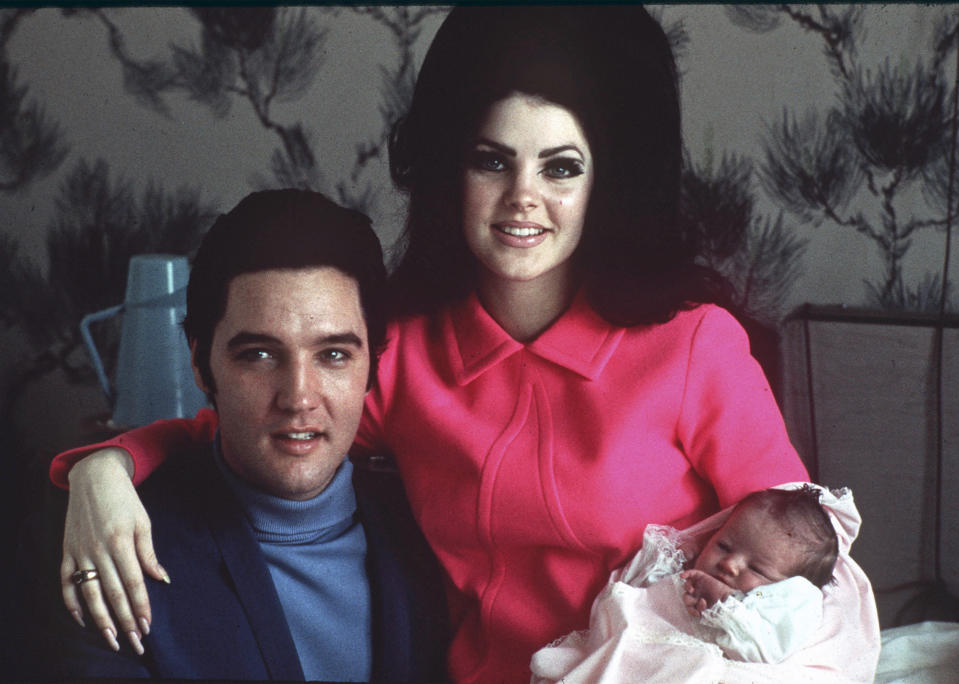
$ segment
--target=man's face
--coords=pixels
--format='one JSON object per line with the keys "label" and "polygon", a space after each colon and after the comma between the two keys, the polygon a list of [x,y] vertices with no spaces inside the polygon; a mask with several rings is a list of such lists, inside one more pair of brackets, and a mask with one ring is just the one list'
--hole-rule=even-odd
{"label": "man's face", "polygon": [[[254,486],[280,498],[303,500],[320,494],[332,478],[354,440],[362,412],[370,363],[368,340],[356,281],[335,268],[326,267],[289,270],[271,270],[237,276],[229,285],[225,313],[214,329],[210,358],[224,459],[234,472]],[[194,373],[197,384],[207,390],[195,365]]]}

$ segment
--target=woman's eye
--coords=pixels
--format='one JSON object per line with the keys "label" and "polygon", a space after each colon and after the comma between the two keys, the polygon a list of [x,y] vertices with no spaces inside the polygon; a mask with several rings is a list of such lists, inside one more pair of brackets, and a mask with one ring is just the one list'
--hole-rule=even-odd
{"label": "woman's eye", "polygon": [[548,177],[556,179],[563,179],[572,178],[581,175],[585,172],[585,165],[579,160],[571,158],[560,158],[558,159],[550,160],[545,169],[545,173]]}
{"label": "woman's eye", "polygon": [[729,552],[731,548],[729,544],[727,542],[721,541],[717,543],[717,547],[722,551],[725,552]]}
{"label": "woman's eye", "polygon": [[477,150],[472,153],[470,163],[473,168],[484,171],[498,172],[506,169],[506,164],[500,155],[489,151]]}

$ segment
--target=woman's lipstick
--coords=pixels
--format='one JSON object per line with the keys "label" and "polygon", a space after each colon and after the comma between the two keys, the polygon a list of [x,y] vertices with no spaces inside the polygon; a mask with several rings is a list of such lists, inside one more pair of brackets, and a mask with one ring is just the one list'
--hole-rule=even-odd
{"label": "woman's lipstick", "polygon": [[506,221],[492,224],[494,234],[499,241],[506,246],[518,248],[532,248],[542,243],[546,238],[549,232],[546,228],[535,222]]}

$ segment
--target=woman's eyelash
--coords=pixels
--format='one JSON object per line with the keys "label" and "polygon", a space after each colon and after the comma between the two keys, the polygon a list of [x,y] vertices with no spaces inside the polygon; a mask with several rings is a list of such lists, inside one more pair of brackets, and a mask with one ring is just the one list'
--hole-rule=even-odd
{"label": "woman's eyelash", "polygon": [[[581,160],[570,157],[563,157],[550,159],[545,163],[543,171],[546,176],[556,179],[563,179],[576,177],[585,173],[585,165]],[[474,150],[469,157],[469,163],[472,168],[488,171],[502,171],[507,169],[509,165],[506,159],[498,153],[486,150]]]}
{"label": "woman's eyelash", "polygon": [[470,155],[469,161],[471,166],[478,169],[494,171],[501,170],[507,166],[500,155],[494,152],[483,150],[474,150]]}
{"label": "woman's eyelash", "polygon": [[549,161],[546,167],[547,172],[555,176],[564,177],[574,177],[585,173],[585,166],[583,162],[574,158],[556,158]]}

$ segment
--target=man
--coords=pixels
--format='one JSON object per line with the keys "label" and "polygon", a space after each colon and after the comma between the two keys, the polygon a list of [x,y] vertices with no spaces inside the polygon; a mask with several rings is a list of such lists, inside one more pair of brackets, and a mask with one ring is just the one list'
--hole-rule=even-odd
{"label": "man", "polygon": [[366,217],[308,191],[283,190],[253,193],[215,223],[200,246],[190,277],[184,326],[190,344],[195,378],[217,411],[220,428],[215,442],[193,452],[173,454],[139,490],[152,521],[155,548],[174,581],[148,583],[153,618],[140,650],[115,642],[115,654],[96,631],[63,619],[55,676],[356,681],[435,679],[442,676],[442,608],[436,603],[438,582],[431,567],[410,550],[422,544],[409,517],[395,513],[396,492],[380,473],[355,469],[345,457],[355,435],[385,333],[384,272],[380,247]]}

